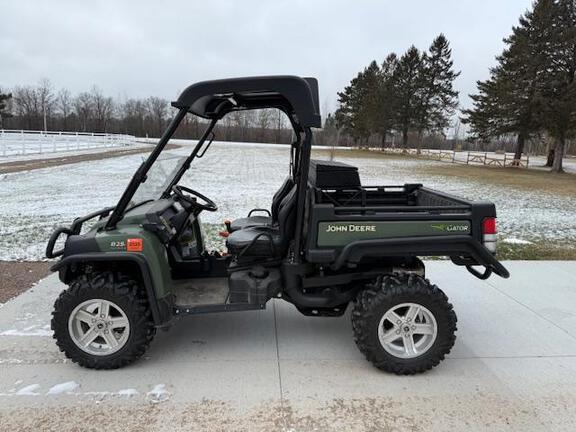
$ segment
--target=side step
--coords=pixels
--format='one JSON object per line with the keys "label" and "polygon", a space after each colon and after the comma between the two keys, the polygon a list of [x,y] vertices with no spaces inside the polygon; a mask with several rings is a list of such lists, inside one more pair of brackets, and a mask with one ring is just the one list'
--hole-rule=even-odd
{"label": "side step", "polygon": [[174,309],[174,314],[179,316],[182,315],[189,315],[209,313],[241,311],[252,310],[262,310],[266,308],[266,304],[255,305],[247,303],[233,303],[231,304],[216,304],[196,305],[176,307]]}

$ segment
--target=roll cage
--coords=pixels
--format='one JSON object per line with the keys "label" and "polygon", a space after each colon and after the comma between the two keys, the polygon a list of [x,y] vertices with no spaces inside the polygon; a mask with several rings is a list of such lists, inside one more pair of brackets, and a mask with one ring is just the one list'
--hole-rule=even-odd
{"label": "roll cage", "polygon": [[178,182],[196,157],[203,155],[207,148],[200,152],[211,135],[216,124],[227,114],[234,111],[273,108],[283,111],[287,116],[295,133],[296,138],[291,147],[291,167],[292,175],[297,186],[297,200],[295,242],[296,255],[294,259],[299,262],[303,244],[302,237],[305,196],[313,135],[311,128],[321,128],[321,117],[319,111],[318,84],[316,78],[303,78],[295,76],[265,76],[204,81],[188,86],[172,104],[178,111],[148,157],[136,171],[111,214],[105,226],[107,230],[115,229],[117,224],[121,219],[139,185],[146,181],[147,174],[172,137],[185,116],[189,113],[210,120],[208,125],[198,142],[190,154],[181,165],[176,174],[161,196],[168,197],[171,189]]}

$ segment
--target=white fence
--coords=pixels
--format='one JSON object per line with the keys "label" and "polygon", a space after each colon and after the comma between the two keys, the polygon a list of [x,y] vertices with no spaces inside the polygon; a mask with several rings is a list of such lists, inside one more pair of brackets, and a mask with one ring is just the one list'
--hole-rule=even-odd
{"label": "white fence", "polygon": [[524,155],[519,159],[516,160],[513,153],[485,152],[469,151],[439,150],[441,149],[420,149],[410,148],[406,149],[400,148],[369,148],[369,150],[380,151],[386,153],[411,155],[413,156],[456,163],[482,165],[486,165],[498,167],[519,167],[528,168],[530,163],[530,156]]}
{"label": "white fence", "polygon": [[136,137],[129,135],[97,133],[73,132],[10,130],[6,130],[0,129],[0,158],[4,157],[30,155],[47,153],[70,152],[84,151],[90,149],[121,147],[131,145],[136,143]]}

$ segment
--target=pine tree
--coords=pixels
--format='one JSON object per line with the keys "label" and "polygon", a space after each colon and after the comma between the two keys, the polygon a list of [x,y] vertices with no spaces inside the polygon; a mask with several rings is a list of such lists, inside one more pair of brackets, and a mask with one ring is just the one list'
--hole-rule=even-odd
{"label": "pine tree", "polygon": [[449,42],[443,34],[440,34],[433,42],[429,49],[429,53],[424,53],[422,68],[423,92],[419,129],[420,134],[425,131],[443,132],[449,125],[451,119],[458,104],[458,94],[453,85],[455,80],[461,73],[453,71],[453,62],[451,58],[452,52],[449,46]]}
{"label": "pine tree", "polygon": [[8,110],[7,112],[8,105],[8,101],[12,98],[12,94],[3,94],[0,90],[0,129],[4,128],[3,127],[3,119],[11,117],[12,115]]}
{"label": "pine tree", "polygon": [[345,132],[352,136],[356,140],[367,140],[371,134],[376,120],[376,114],[377,98],[376,91],[379,80],[379,67],[374,60],[364,71],[359,73],[343,91],[338,93],[338,97],[339,107],[335,114],[338,125]]}
{"label": "pine tree", "polygon": [[508,47],[497,58],[499,64],[491,70],[490,79],[478,83],[478,95],[470,95],[475,106],[470,110],[464,110],[464,122],[471,124],[471,130],[477,138],[486,139],[512,133],[518,137],[515,152],[515,159],[520,159],[527,139],[533,134],[541,129],[541,95],[546,79],[547,60],[554,5],[554,0],[539,0],[534,4],[534,9],[520,18],[519,25],[513,28],[512,35],[504,40]]}
{"label": "pine tree", "polygon": [[500,106],[497,99],[499,92],[497,87],[501,81],[497,77],[493,76],[485,81],[477,81],[478,93],[470,96],[473,102],[473,108],[469,110],[463,110],[464,118],[462,118],[462,122],[469,125],[471,135],[483,141],[488,141],[491,137],[500,135],[504,132],[499,122],[502,117],[499,112]]}
{"label": "pine tree", "polygon": [[352,79],[349,85],[345,87],[343,91],[338,93],[338,100],[339,106],[335,113],[335,117],[338,128],[351,136],[356,140],[360,134],[358,131],[358,115],[360,95],[359,94],[359,83],[362,79],[362,73],[359,73],[356,78]]}
{"label": "pine tree", "polygon": [[418,125],[422,116],[421,112],[422,98],[422,55],[416,47],[412,46],[399,60],[397,66],[391,79],[395,96],[395,107],[394,122],[402,135],[402,147],[407,149],[408,139],[408,132]]}
{"label": "pine tree", "polygon": [[449,41],[441,34],[432,43],[429,54],[421,53],[414,45],[399,58],[394,52],[387,56],[381,66],[374,61],[354,78],[344,90],[339,93],[339,107],[336,113],[336,118],[340,127],[355,139],[366,139],[375,134],[380,135],[382,145],[385,145],[387,135],[393,131],[400,131],[402,135],[402,146],[406,149],[408,142],[408,132],[417,131],[421,134],[426,131],[441,132],[447,127],[457,105],[458,92],[454,90],[453,83],[460,73],[454,71]]}
{"label": "pine tree", "polygon": [[386,58],[382,64],[380,69],[379,80],[376,96],[377,99],[375,111],[375,119],[372,126],[374,132],[380,134],[382,148],[386,143],[387,135],[395,128],[394,115],[396,109],[397,99],[393,79],[398,63],[398,58],[395,53],[391,53]]}
{"label": "pine tree", "polygon": [[562,164],[565,150],[565,143],[569,136],[574,134],[576,126],[576,0],[559,0],[554,3],[553,21],[547,59],[546,85],[542,92],[543,101],[542,108],[543,123],[548,132],[555,140],[554,156],[552,170],[556,172],[563,172]]}

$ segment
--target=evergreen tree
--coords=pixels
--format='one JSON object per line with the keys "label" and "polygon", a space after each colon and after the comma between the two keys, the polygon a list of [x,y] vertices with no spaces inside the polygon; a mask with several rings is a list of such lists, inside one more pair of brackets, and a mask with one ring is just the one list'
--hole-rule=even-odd
{"label": "evergreen tree", "polygon": [[554,5],[552,16],[553,22],[551,26],[546,65],[546,84],[542,92],[542,117],[545,128],[555,141],[554,156],[552,170],[559,173],[563,170],[562,163],[564,155],[566,140],[575,133],[576,125],[576,0],[558,0]]}
{"label": "evergreen tree", "polygon": [[355,140],[367,140],[372,131],[372,126],[375,121],[375,115],[377,100],[376,94],[379,78],[379,67],[374,60],[364,71],[359,73],[343,91],[338,93],[338,97],[339,107],[335,114],[338,125],[345,132],[352,136]]}
{"label": "evergreen tree", "polygon": [[460,73],[454,71],[449,43],[443,34],[433,41],[429,53],[421,53],[414,45],[399,58],[393,53],[388,55],[380,67],[374,60],[339,94],[339,107],[336,113],[336,120],[344,132],[352,136],[355,140],[366,139],[375,134],[379,135],[384,147],[388,133],[399,130],[402,134],[402,145],[405,149],[408,144],[408,135],[410,131],[425,132],[442,132],[447,127],[457,105],[458,92],[454,90],[453,83]]}
{"label": "evergreen tree", "polygon": [[497,99],[499,93],[498,86],[502,81],[496,76],[497,72],[493,70],[491,78],[485,81],[477,81],[478,90],[478,94],[470,95],[473,102],[473,108],[469,110],[463,110],[465,117],[461,119],[464,124],[469,124],[471,135],[483,141],[487,141],[492,137],[501,135],[505,133],[499,120],[503,117],[500,111],[500,106]]}
{"label": "evergreen tree", "polygon": [[470,110],[464,110],[464,122],[471,124],[471,130],[477,138],[486,139],[512,133],[516,134],[517,140],[515,159],[520,159],[527,139],[533,134],[541,129],[541,95],[546,81],[547,63],[555,0],[538,0],[534,6],[534,10],[521,17],[518,26],[513,28],[512,35],[504,40],[507,46],[503,53],[497,58],[499,64],[491,70],[490,79],[478,83],[478,95],[470,95],[475,106]]}
{"label": "evergreen tree", "polygon": [[393,79],[398,63],[398,58],[395,53],[391,53],[385,59],[380,69],[379,80],[376,96],[377,99],[375,113],[375,118],[372,125],[374,132],[380,134],[382,147],[386,144],[387,135],[395,128],[394,115],[396,108],[397,99]]}
{"label": "evergreen tree", "polygon": [[391,80],[395,97],[395,104],[394,123],[402,135],[402,147],[407,149],[408,139],[408,132],[419,125],[422,115],[422,70],[423,62],[422,55],[416,47],[412,46],[399,60],[392,77]]}
{"label": "evergreen tree", "polygon": [[419,129],[420,135],[424,130],[428,131],[443,132],[448,126],[458,104],[458,93],[453,86],[455,80],[461,73],[453,71],[453,62],[451,58],[452,52],[449,46],[449,42],[443,34],[440,34],[433,42],[429,49],[429,53],[424,53],[422,68],[423,96],[421,104],[421,111]]}
{"label": "evergreen tree", "polygon": [[3,94],[0,90],[0,129],[3,128],[3,119],[6,118],[10,117],[13,115],[11,113],[7,111],[8,106],[7,108],[8,101],[12,98],[12,94]]}

